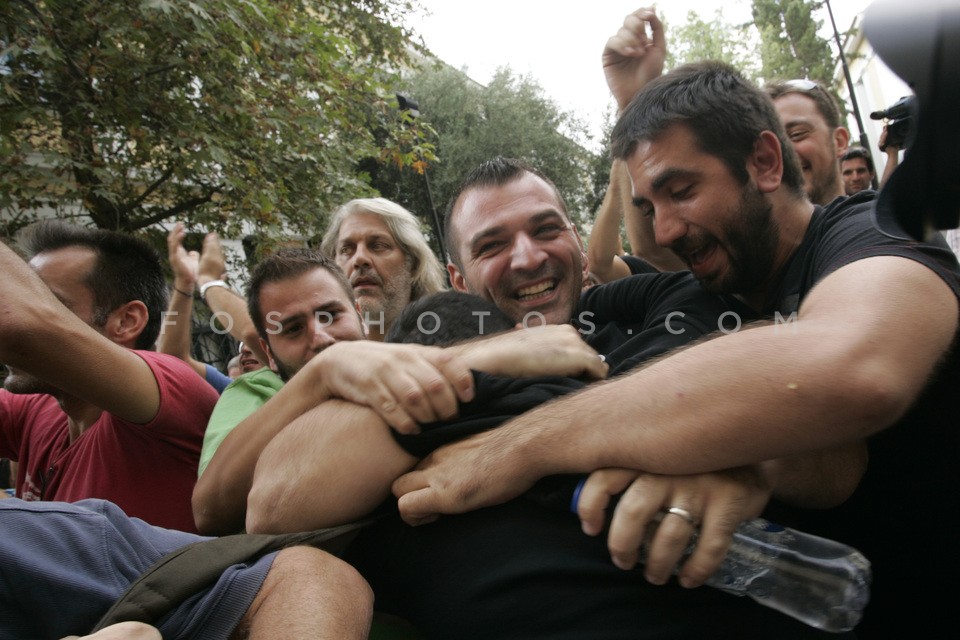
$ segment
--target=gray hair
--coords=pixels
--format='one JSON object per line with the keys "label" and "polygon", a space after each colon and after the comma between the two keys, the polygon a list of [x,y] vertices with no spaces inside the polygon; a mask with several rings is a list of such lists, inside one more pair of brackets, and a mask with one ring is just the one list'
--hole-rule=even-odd
{"label": "gray hair", "polygon": [[412,280],[411,301],[418,299],[431,294],[446,290],[445,270],[429,246],[422,232],[417,218],[409,211],[400,205],[385,198],[363,198],[352,200],[344,204],[335,212],[321,243],[321,251],[332,258],[335,258],[339,234],[344,221],[353,214],[368,213],[379,216],[388,227],[393,237],[403,252],[412,262]]}

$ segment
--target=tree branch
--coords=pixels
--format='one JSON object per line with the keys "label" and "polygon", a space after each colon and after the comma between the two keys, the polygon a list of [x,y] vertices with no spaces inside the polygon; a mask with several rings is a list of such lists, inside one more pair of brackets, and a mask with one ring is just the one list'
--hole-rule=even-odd
{"label": "tree branch", "polygon": [[137,221],[134,227],[126,230],[131,231],[141,229],[174,216],[182,212],[187,211],[201,205],[211,201],[213,195],[218,189],[213,189],[202,196],[184,201],[172,207],[160,211]]}
{"label": "tree branch", "polygon": [[138,197],[129,204],[123,208],[124,213],[128,213],[139,206],[155,191],[165,182],[170,178],[174,171],[173,166],[170,166],[165,172]]}

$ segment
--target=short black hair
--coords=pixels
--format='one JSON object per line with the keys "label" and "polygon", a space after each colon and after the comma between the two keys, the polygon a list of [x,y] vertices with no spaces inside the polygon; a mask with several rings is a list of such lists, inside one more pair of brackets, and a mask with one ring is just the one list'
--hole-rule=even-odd
{"label": "short black hair", "polygon": [[841,156],[840,161],[841,162],[859,158],[864,160],[871,171],[872,171],[871,155],[865,148],[858,146],[852,146]]}
{"label": "short black hair", "polygon": [[269,340],[264,316],[260,303],[260,292],[266,284],[294,278],[318,268],[327,270],[341,286],[352,306],[355,300],[352,288],[341,270],[332,259],[326,256],[321,250],[303,247],[284,247],[259,262],[253,269],[246,290],[248,309],[252,321],[259,335],[265,341]]}
{"label": "short black hair", "polygon": [[443,346],[512,329],[515,323],[491,301],[472,294],[451,290],[430,295],[408,304],[392,326],[386,337],[387,342]]}
{"label": "short black hair", "polygon": [[58,219],[48,219],[29,225],[18,234],[18,243],[28,260],[43,252],[77,246],[90,249],[97,255],[96,264],[85,282],[94,295],[94,323],[102,327],[110,313],[122,305],[135,300],[143,301],[148,313],[147,324],[135,341],[135,349],[152,350],[160,333],[163,313],[167,306],[168,294],[162,263],[158,254],[146,241],[126,233],[74,225]]}
{"label": "short black hair", "polygon": [[625,159],[632,155],[640,141],[653,141],[675,124],[687,126],[702,151],[721,160],[743,185],[748,181],[746,162],[763,130],[773,132],[780,142],[783,162],[783,184],[798,196],[803,194],[803,177],[798,157],[788,139],[770,97],[746,79],[734,68],[724,63],[711,61],[684,65],[650,82],[633,99],[617,122],[611,135],[611,151],[614,158]]}
{"label": "short black hair", "polygon": [[569,216],[564,200],[555,184],[538,169],[522,160],[498,156],[479,165],[469,172],[459,184],[448,202],[444,215],[444,238],[448,254],[447,259],[462,270],[463,266],[458,247],[457,237],[453,230],[452,222],[456,207],[463,194],[471,189],[505,185],[520,179],[526,174],[531,174],[541,179],[550,186],[557,198],[563,215],[569,220]]}

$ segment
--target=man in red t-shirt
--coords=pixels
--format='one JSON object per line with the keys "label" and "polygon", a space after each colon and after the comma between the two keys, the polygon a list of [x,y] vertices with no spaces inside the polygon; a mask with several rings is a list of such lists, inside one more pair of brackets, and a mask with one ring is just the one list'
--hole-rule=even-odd
{"label": "man in red t-shirt", "polygon": [[190,502],[205,425],[218,396],[179,359],[151,351],[161,328],[167,293],[160,259],[148,245],[130,235],[73,226],[53,219],[29,226],[19,238],[30,266],[8,248],[0,245],[0,269],[6,276],[0,283],[0,358],[11,370],[0,393],[0,455],[19,461],[16,494],[26,500],[74,501],[93,497],[113,501],[128,514],[167,528],[195,531]]}

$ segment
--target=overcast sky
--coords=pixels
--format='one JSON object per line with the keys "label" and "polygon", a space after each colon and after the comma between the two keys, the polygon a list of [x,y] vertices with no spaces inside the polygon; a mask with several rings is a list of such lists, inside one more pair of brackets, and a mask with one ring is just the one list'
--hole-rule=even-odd
{"label": "overcast sky", "polygon": [[[600,58],[605,41],[619,28],[627,14],[644,5],[616,0],[484,0],[480,2],[457,0],[419,0],[431,15],[410,21],[410,26],[422,35],[427,46],[444,61],[457,68],[464,68],[474,80],[486,84],[498,66],[508,66],[517,74],[533,76],[563,110],[576,112],[599,132],[604,111],[611,102],[601,69]],[[680,23],[691,9],[711,20],[717,8],[722,7],[725,20],[731,22],[750,21],[750,0],[670,0],[657,9],[673,25]],[[841,32],[850,26],[854,16],[870,4],[870,0],[831,0],[838,28]],[[833,39],[828,15],[825,9],[819,17],[827,31],[823,34]]]}

